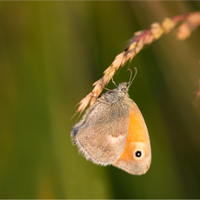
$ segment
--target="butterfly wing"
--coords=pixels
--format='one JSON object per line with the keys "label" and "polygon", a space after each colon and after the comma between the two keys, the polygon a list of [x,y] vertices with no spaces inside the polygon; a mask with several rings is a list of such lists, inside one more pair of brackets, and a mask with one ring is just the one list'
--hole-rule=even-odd
{"label": "butterfly wing", "polygon": [[117,167],[122,169],[131,174],[140,175],[146,173],[150,166],[151,160],[151,152],[150,141],[148,131],[145,122],[141,113],[139,109],[135,103],[130,99],[128,99],[129,103],[128,103],[130,108],[129,117],[129,125],[127,138],[124,150],[120,157],[114,162],[111,164]]}
{"label": "butterfly wing", "polygon": [[92,160],[94,163],[104,165],[110,164],[118,159],[123,152],[125,145],[128,131],[129,123],[129,108],[120,101],[114,104],[107,102],[99,101],[94,104],[94,106],[84,115],[82,120],[74,126],[71,134],[75,144],[77,144],[80,151],[86,158]]}

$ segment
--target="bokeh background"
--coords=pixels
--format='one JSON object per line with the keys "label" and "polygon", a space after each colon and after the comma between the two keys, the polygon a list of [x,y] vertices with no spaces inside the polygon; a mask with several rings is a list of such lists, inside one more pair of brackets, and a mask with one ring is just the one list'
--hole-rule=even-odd
{"label": "bokeh background", "polygon": [[[92,90],[92,84],[102,76],[103,72],[112,62],[117,54],[122,52],[133,33],[147,28],[154,22],[160,22],[165,18],[200,10],[200,1],[183,1],[167,2],[163,1],[97,2],[84,1],[66,2],[0,2],[0,198],[94,198],[200,198],[200,104],[196,106],[192,104],[196,97],[200,75],[200,28],[194,31],[190,38],[184,41],[178,41],[175,36],[175,31],[163,36],[142,51],[128,64],[115,75],[114,79],[116,83],[127,81],[129,77],[128,66],[133,69],[137,67],[138,73],[130,89],[129,95],[136,102],[144,116],[150,134],[152,149],[152,164],[147,174],[140,176],[134,176],[112,166],[104,167],[96,165],[88,161],[78,153],[77,147],[72,145],[70,134],[72,127],[77,121],[77,117],[70,120],[77,108],[76,104]],[[113,89],[114,85],[109,83],[108,88]]]}

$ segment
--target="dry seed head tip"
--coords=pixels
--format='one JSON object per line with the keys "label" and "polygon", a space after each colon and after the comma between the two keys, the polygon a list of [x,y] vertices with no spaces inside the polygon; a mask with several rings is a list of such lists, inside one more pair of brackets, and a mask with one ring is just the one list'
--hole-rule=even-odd
{"label": "dry seed head tip", "polygon": [[94,87],[92,91],[85,98],[81,100],[79,107],[76,112],[78,112],[82,113],[88,105],[91,107],[95,102],[98,97],[101,93],[105,86],[107,85],[114,75],[119,68],[125,65],[125,63],[129,60],[131,61],[135,55],[141,51],[146,44],[150,44],[155,40],[161,37],[163,33],[167,33],[173,29],[178,23],[183,23],[181,24],[177,34],[177,38],[181,40],[187,38],[196,27],[200,25],[200,12],[193,12],[195,13],[190,13],[173,17],[174,18],[165,18],[162,23],[153,23],[150,27],[149,29],[141,31],[136,32],[132,38],[130,40],[128,45],[126,46],[124,51],[115,57],[114,61],[112,63],[104,72],[104,74],[102,78],[97,81],[93,84]]}

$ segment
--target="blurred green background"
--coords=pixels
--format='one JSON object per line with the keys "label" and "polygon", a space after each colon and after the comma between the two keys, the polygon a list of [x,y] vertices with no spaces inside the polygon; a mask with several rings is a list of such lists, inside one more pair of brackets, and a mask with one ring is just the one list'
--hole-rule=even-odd
{"label": "blurred green background", "polygon": [[[77,147],[72,145],[70,134],[72,127],[77,121],[77,117],[70,120],[77,108],[76,104],[92,90],[92,84],[102,76],[103,72],[112,62],[117,54],[121,53],[134,32],[148,28],[150,24],[161,21],[166,17],[171,17],[189,12],[200,10],[200,1],[184,1],[166,2],[162,1],[126,2],[77,2],[0,2],[0,198],[103,198],[200,198],[200,104],[194,108],[193,103],[196,97],[200,75],[200,28],[194,31],[190,38],[184,41],[178,41],[175,36],[175,31],[165,35],[140,52],[130,64],[130,68],[137,67],[138,73],[129,91],[131,98],[136,102],[144,116],[150,134],[152,149],[152,164],[147,174],[140,176],[134,176],[112,166],[104,167],[96,165],[88,161],[78,153]],[[116,83],[128,81],[130,74],[127,70],[128,64],[113,77]],[[109,83],[108,88],[113,89],[114,85]]]}

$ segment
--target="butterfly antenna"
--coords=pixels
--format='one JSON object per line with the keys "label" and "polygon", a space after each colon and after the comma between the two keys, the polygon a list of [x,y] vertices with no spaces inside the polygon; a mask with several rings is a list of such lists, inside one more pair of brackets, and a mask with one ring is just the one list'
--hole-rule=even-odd
{"label": "butterfly antenna", "polygon": [[117,87],[116,88],[118,87],[116,83],[114,81],[112,76],[112,80],[113,84]]}
{"label": "butterfly antenna", "polygon": [[[129,67],[128,70],[130,70],[130,78],[128,84],[128,89],[130,87],[137,74],[137,68],[135,66],[134,70],[135,68],[135,73],[133,79],[132,76],[132,71]],[[131,81],[131,79],[132,79],[132,80]]]}

